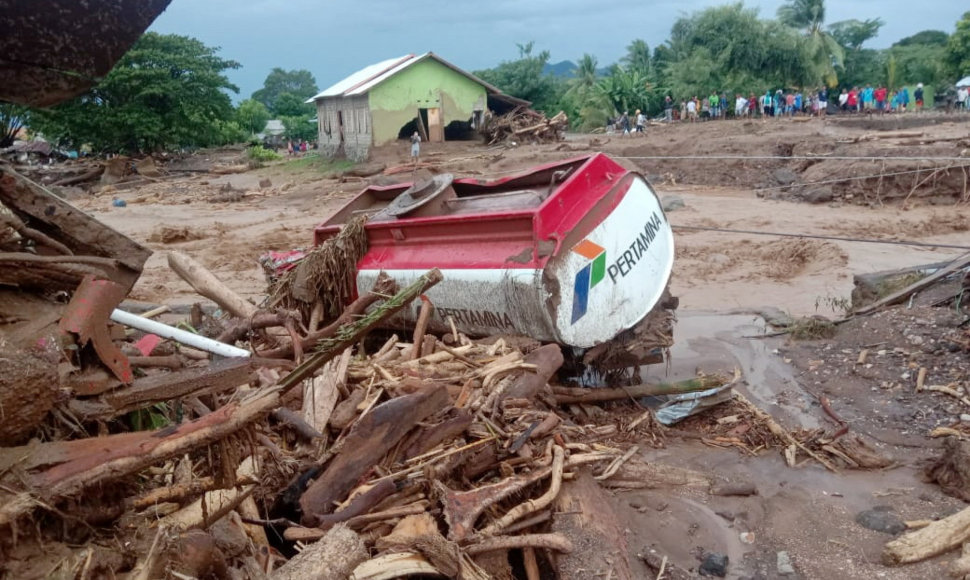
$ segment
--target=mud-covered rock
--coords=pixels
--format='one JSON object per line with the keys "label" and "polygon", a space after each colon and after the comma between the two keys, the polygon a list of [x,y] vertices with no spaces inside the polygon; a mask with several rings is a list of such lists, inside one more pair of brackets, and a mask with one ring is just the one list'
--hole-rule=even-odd
{"label": "mud-covered rock", "polygon": [[682,197],[673,195],[662,196],[661,201],[662,207],[665,212],[673,211],[687,207]]}
{"label": "mud-covered rock", "polygon": [[855,521],[860,525],[871,530],[892,535],[896,535],[906,530],[906,524],[887,506],[878,506],[872,509],[861,512],[856,516]]}
{"label": "mud-covered rock", "polygon": [[727,568],[729,563],[729,559],[727,555],[718,553],[711,552],[706,554],[702,563],[699,568],[699,572],[701,576],[725,577],[727,573]]}

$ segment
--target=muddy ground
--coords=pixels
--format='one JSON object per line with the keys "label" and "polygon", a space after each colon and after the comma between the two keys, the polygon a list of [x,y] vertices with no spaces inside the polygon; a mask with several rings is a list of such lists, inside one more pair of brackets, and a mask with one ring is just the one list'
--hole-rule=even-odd
{"label": "muddy ground", "polygon": [[[834,337],[798,342],[785,337],[753,338],[770,330],[761,313],[838,317],[849,304],[853,275],[952,259],[967,250],[930,245],[970,245],[970,208],[967,204],[968,118],[914,114],[908,117],[794,122],[718,122],[652,127],[643,139],[571,134],[563,144],[486,148],[477,143],[428,144],[422,160],[459,175],[500,176],[525,166],[603,150],[648,175],[661,197],[677,196],[684,205],[667,214],[675,226],[793,233],[884,241],[919,241],[922,247],[837,240],[788,238],[678,228],[673,290],[682,300],[670,367],[645,369],[645,380],[685,379],[700,371],[729,373],[738,367],[746,379],[740,391],[791,429],[831,426],[821,398],[892,466],[877,470],[844,469],[832,474],[813,462],[790,469],[776,450],[751,455],[736,448],[721,449],[672,431],[663,449],[644,445],[646,458],[689,467],[728,480],[754,483],[758,493],[748,497],[721,497],[688,487],[615,493],[633,551],[654,551],[695,572],[708,552],[729,555],[728,578],[939,578],[952,555],[902,568],[883,567],[879,552],[893,534],[867,529],[855,521],[859,513],[876,508],[898,521],[943,517],[965,505],[920,478],[925,462],[938,453],[940,442],[927,436],[934,427],[958,425],[970,408],[942,393],[914,392],[915,377],[921,365],[929,368],[928,384],[967,383],[967,350],[940,342],[946,332],[958,337],[963,317],[952,304],[893,310],[841,325]],[[131,297],[145,302],[175,304],[196,300],[194,292],[165,266],[165,251],[178,250],[194,256],[244,296],[261,300],[266,286],[257,259],[262,252],[309,245],[314,227],[368,182],[408,181],[412,174],[367,177],[339,176],[345,166],[309,157],[235,175],[188,174],[134,188],[107,188],[93,195],[76,193],[74,203],[156,251]],[[391,167],[406,161],[406,145],[376,151],[372,163]],[[590,554],[591,578],[608,572],[610,554]],[[206,163],[233,163],[240,151],[206,152]],[[766,156],[772,159],[654,159],[696,156]],[[795,575],[781,576],[778,553],[789,555]],[[885,157],[941,157],[947,160],[889,159]],[[863,349],[870,350],[866,364],[855,364]],[[223,202],[227,188],[240,200]],[[126,201],[127,207],[112,207],[113,198]],[[850,156],[880,159],[830,159]]]}

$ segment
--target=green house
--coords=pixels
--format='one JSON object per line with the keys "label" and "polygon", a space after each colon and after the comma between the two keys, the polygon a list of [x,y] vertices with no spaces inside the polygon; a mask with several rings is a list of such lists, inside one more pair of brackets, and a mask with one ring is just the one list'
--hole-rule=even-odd
{"label": "green house", "polygon": [[528,106],[528,102],[501,93],[498,89],[430,52],[422,55],[409,55],[377,63],[352,74],[308,100],[316,104],[320,152],[329,157],[343,155],[357,161],[367,159],[371,146],[382,146],[406,138],[417,131],[424,141],[433,143],[451,139],[470,138],[481,124],[486,111],[502,112],[517,106]]}

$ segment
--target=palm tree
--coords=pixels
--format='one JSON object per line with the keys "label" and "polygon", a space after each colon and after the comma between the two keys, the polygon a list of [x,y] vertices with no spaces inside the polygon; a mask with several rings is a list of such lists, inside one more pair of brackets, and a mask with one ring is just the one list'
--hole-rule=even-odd
{"label": "palm tree", "polygon": [[651,57],[649,47],[645,41],[641,39],[634,39],[627,47],[627,54],[621,59],[627,66],[627,68],[638,72],[643,76],[649,76],[651,65]]}
{"label": "palm tree", "polygon": [[581,128],[588,129],[602,125],[613,112],[610,102],[605,93],[601,90],[597,70],[598,63],[596,57],[589,54],[584,54],[574,72],[574,78],[570,80],[566,96],[574,101],[582,121]]}
{"label": "palm tree", "polygon": [[597,66],[598,62],[596,57],[587,53],[583,55],[574,71],[574,77],[570,82],[570,87],[567,92],[576,95],[583,95],[594,89],[597,83]]}
{"label": "palm tree", "polygon": [[831,34],[824,30],[825,10],[824,0],[790,0],[778,9],[778,18],[784,24],[804,31],[807,44],[806,49],[815,69],[818,80],[823,80],[832,87],[838,82],[835,67],[842,67],[844,58],[843,49]]}

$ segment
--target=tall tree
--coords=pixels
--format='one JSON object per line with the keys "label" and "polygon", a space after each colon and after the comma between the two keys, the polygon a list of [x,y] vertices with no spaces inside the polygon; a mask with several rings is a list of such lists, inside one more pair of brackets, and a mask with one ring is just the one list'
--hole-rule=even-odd
{"label": "tall tree", "polygon": [[938,30],[924,30],[912,35],[904,38],[895,43],[894,46],[925,45],[933,45],[946,46],[949,36],[946,32]]}
{"label": "tall tree", "polygon": [[271,113],[277,118],[299,116],[308,118],[314,114],[315,106],[311,103],[306,103],[305,100],[292,93],[281,93],[275,102],[275,106]]}
{"label": "tall tree", "polygon": [[649,46],[643,39],[634,39],[627,47],[627,53],[621,60],[627,69],[638,72],[645,77],[649,76],[651,71],[651,55]]}
{"label": "tall tree", "polygon": [[804,39],[793,29],[774,21],[760,20],[756,10],[747,8],[740,2],[706,9],[678,19],[673,25],[669,41],[663,51],[655,50],[656,62],[665,63],[656,68],[658,85],[678,99],[709,94],[712,90],[747,93],[813,82],[813,71],[808,70]]}
{"label": "tall tree", "polygon": [[519,54],[519,59],[511,61],[503,61],[496,67],[475,72],[474,74],[483,80],[498,87],[507,94],[530,101],[536,109],[554,113],[559,107],[559,102],[565,91],[565,83],[558,82],[556,78],[542,72],[551,55],[546,50],[533,55],[534,41],[522,44],[516,44]]}
{"label": "tall tree", "polygon": [[253,99],[247,99],[242,101],[237,109],[236,114],[237,121],[240,126],[251,135],[262,132],[271,116],[267,108],[260,102]]}
{"label": "tall tree", "polygon": [[613,106],[599,83],[598,64],[596,57],[585,53],[580,60],[574,72],[574,77],[569,82],[569,87],[564,97],[574,105],[573,109],[578,113],[580,119],[576,126],[586,130],[603,125],[608,117],[613,114]]}
{"label": "tall tree", "polygon": [[880,28],[885,24],[879,17],[862,21],[855,19],[846,20],[834,23],[828,26],[828,31],[837,42],[844,47],[853,50],[860,50],[863,44],[867,41],[877,36]]}
{"label": "tall tree", "polygon": [[598,62],[595,56],[587,53],[583,55],[574,71],[574,76],[569,82],[569,88],[566,94],[575,95],[583,95],[596,89],[598,77],[597,66],[598,68]]}
{"label": "tall tree", "polygon": [[950,74],[957,80],[963,76],[970,75],[970,12],[966,12],[957,23],[955,32],[949,37],[946,48],[946,63],[949,69]]}
{"label": "tall tree", "polygon": [[784,24],[803,31],[807,42],[806,50],[815,71],[815,82],[824,81],[831,86],[835,86],[837,79],[836,67],[843,67],[844,51],[835,38],[824,29],[825,13],[824,0],[790,0],[777,9],[779,20]]}
{"label": "tall tree", "polygon": [[225,75],[225,71],[239,67],[239,63],[218,57],[217,48],[209,47],[194,38],[150,32],[143,35],[119,61],[103,81],[88,93],[52,109],[31,112],[31,127],[41,132],[50,139],[77,146],[88,143],[98,152],[147,151],[180,146],[204,146],[223,143],[239,138],[240,129],[233,120],[233,108],[227,91],[239,92]]}
{"label": "tall tree", "polygon": [[315,79],[311,72],[306,70],[286,70],[278,67],[271,70],[264,82],[263,87],[253,93],[252,98],[264,104],[273,115],[282,115],[286,113],[277,112],[278,100],[284,95],[291,95],[302,103],[319,92]]}

